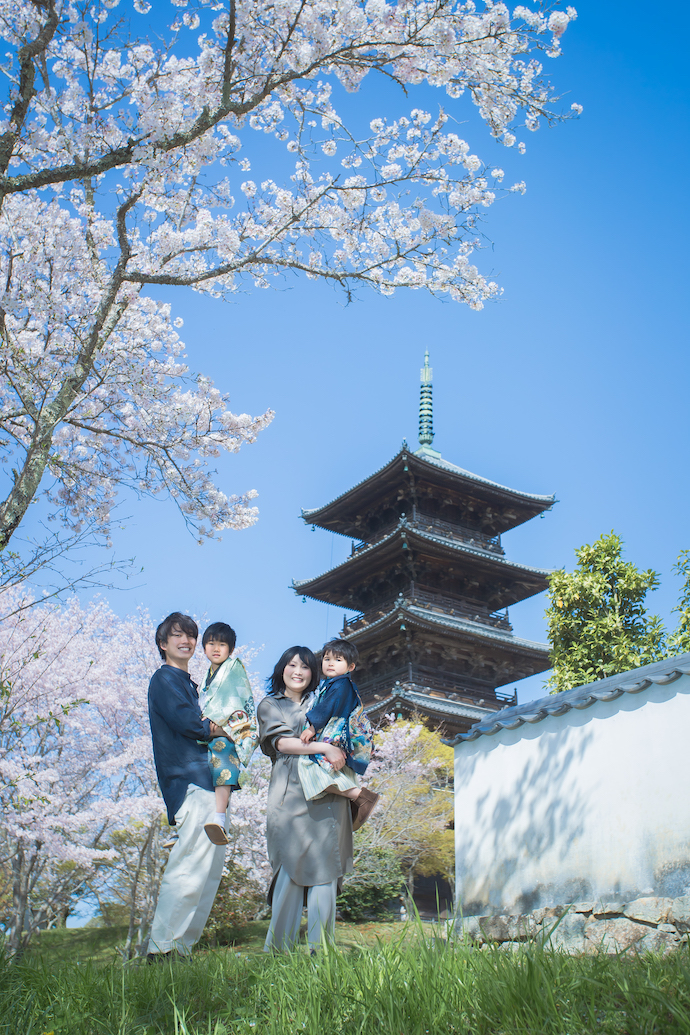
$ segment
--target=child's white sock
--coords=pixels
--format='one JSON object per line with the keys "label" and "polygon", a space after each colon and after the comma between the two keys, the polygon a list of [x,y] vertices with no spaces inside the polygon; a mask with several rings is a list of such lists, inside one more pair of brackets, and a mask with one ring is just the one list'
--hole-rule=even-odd
{"label": "child's white sock", "polygon": [[226,830],[226,812],[218,812],[215,814],[214,821],[215,823],[222,827],[223,830]]}

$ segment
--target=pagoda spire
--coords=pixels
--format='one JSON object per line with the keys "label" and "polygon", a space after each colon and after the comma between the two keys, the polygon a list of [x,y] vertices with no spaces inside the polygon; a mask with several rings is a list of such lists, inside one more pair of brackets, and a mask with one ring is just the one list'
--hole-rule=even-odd
{"label": "pagoda spire", "polygon": [[432,448],[434,436],[433,423],[433,390],[432,385],[433,371],[429,364],[429,351],[425,350],[424,366],[420,372],[421,385],[420,390],[419,417],[419,432],[418,439],[421,447],[416,451],[416,455],[440,458],[441,454]]}

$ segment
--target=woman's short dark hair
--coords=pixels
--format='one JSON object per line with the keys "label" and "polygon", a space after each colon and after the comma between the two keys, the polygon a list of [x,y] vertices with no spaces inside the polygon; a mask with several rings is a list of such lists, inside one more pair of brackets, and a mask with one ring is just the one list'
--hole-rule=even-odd
{"label": "woman's short dark hair", "polygon": [[271,695],[284,692],[285,687],[283,679],[284,670],[288,663],[298,654],[300,660],[311,670],[312,678],[304,693],[315,691],[319,681],[319,666],[315,654],[306,646],[293,646],[285,651],[275,665],[272,675],[267,680],[267,694]]}
{"label": "woman's short dark hair", "polygon": [[222,622],[215,622],[208,626],[203,635],[201,646],[205,648],[208,642],[213,641],[228,644],[231,654],[234,649],[236,644],[236,633],[229,624]]}
{"label": "woman's short dark hair", "polygon": [[356,665],[359,659],[359,653],[357,647],[348,641],[343,639],[336,638],[326,643],[320,652],[322,657],[329,652],[335,655],[341,655],[348,665],[354,664]]}
{"label": "woman's short dark hair", "polygon": [[176,624],[187,635],[197,640],[198,638],[198,628],[197,624],[189,615],[185,615],[180,612],[173,612],[164,619],[159,625],[156,630],[155,639],[156,645],[163,660],[165,661],[166,656],[162,646],[168,639]]}

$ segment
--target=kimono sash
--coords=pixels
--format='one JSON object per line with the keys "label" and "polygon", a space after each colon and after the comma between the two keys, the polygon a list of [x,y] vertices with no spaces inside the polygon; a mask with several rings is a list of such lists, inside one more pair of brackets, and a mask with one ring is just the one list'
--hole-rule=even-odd
{"label": "kimono sash", "polygon": [[246,767],[254,751],[258,745],[258,731],[253,694],[245,668],[241,660],[229,658],[218,667],[204,693],[203,702],[203,715],[222,727],[233,742],[240,763]]}

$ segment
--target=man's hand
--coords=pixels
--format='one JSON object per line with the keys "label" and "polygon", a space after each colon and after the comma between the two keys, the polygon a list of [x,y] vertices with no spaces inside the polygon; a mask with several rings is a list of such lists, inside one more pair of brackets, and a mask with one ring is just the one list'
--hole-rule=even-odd
{"label": "man's hand", "polygon": [[209,720],[209,727],[210,733],[213,738],[218,737],[227,736],[223,728],[219,726],[211,720]]}
{"label": "man's hand", "polygon": [[304,743],[308,743],[312,740],[315,735],[315,729],[313,725],[308,727],[302,732],[300,736],[300,740]]}

